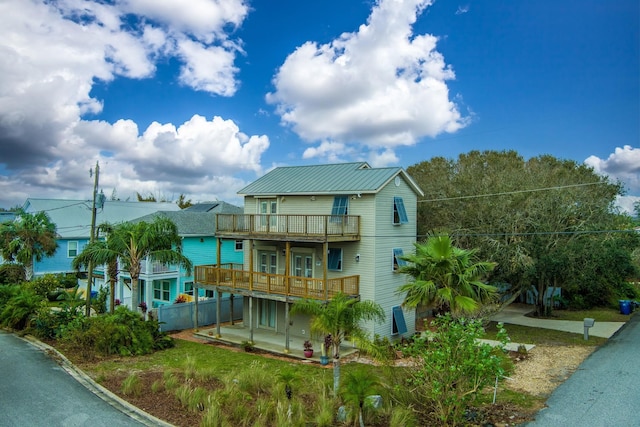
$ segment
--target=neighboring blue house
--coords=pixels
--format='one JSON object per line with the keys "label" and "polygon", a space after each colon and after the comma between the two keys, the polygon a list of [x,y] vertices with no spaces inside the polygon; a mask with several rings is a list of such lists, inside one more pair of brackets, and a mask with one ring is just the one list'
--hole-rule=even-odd
{"label": "neighboring blue house", "polygon": [[[137,218],[132,222],[153,222],[156,217],[162,216],[174,222],[182,239],[182,253],[190,259],[193,265],[201,265],[216,264],[218,243],[215,231],[216,225],[216,215],[221,214],[241,214],[244,209],[224,202],[209,202],[195,205],[181,211],[160,211]],[[139,281],[139,301],[146,301],[148,308],[155,308],[161,305],[173,303],[180,294],[193,296],[194,290],[194,282],[193,271],[188,276],[186,271],[175,266],[159,263],[147,262],[143,264]],[[243,263],[243,240],[223,239],[220,243],[220,251],[222,262],[227,263]],[[124,305],[130,305],[131,300],[130,277],[128,273],[124,271],[119,274],[115,295]],[[206,292],[201,289],[199,296],[214,296],[212,291]]]}
{"label": "neighboring blue house", "polygon": [[[40,262],[34,261],[34,277],[50,273],[74,273],[71,264],[74,257],[83,250],[90,238],[92,201],[86,200],[44,199],[28,198],[23,206],[23,210],[28,213],[45,212],[56,226],[58,237],[57,242],[58,248],[53,257],[45,258]],[[173,211],[181,209],[174,203],[138,202],[115,201],[107,200],[96,210],[96,225],[107,222],[114,224],[128,221],[158,211]]]}

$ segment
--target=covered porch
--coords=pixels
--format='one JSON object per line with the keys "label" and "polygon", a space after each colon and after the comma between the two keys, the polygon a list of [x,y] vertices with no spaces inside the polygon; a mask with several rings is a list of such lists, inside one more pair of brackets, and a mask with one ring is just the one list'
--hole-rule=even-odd
{"label": "covered porch", "polygon": [[[289,339],[289,349],[286,348],[285,341],[286,337],[285,334],[261,329],[254,329],[252,333],[253,337],[252,346],[257,349],[270,353],[302,360],[307,360],[311,362],[320,363],[321,349],[322,343],[318,340],[308,337],[307,338],[292,336]],[[218,337],[217,333],[218,329],[216,325],[212,325],[196,330],[195,335],[198,338],[209,341],[216,342],[237,347],[243,347],[250,339],[250,329],[241,322],[232,325],[228,324],[221,325],[219,329],[220,333]],[[350,342],[344,342],[340,349],[340,354],[341,358],[357,353],[358,349]],[[312,342],[314,351],[312,357],[308,358],[304,356],[303,349],[303,343],[307,339]],[[331,354],[328,354],[329,358],[329,364],[331,364]]]}

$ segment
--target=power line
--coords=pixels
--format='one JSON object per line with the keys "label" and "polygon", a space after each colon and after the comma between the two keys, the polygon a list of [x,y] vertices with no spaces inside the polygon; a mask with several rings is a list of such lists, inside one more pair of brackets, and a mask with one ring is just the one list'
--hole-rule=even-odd
{"label": "power line", "polygon": [[548,187],[535,189],[508,191],[510,192],[493,193],[477,195],[460,196],[456,197],[450,197],[434,199],[422,200],[417,201],[418,203],[429,202],[444,201],[466,199],[485,197],[489,197],[505,195],[518,194],[530,192],[544,191],[586,186],[594,185],[605,184],[605,182],[593,182],[591,183],[575,184],[562,186]]}

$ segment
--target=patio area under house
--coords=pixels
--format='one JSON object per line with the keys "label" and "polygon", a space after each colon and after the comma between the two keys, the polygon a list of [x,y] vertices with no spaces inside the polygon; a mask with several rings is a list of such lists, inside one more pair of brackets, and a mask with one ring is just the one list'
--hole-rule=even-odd
{"label": "patio area under house", "polygon": [[[225,294],[243,298],[242,322],[233,322],[233,312],[229,318],[220,318],[221,310],[218,306],[215,328],[197,332],[201,336],[236,345],[251,343],[255,348],[302,357],[303,341],[313,341],[316,358],[320,353],[320,342],[324,338],[310,335],[310,317],[301,314],[291,315],[291,305],[302,298],[329,302],[338,292],[357,299],[374,300],[382,306],[388,316],[384,324],[363,324],[373,338],[374,334],[394,338],[413,333],[413,313],[405,313],[400,305],[403,299],[394,292],[406,279],[397,270],[403,250],[411,250],[415,241],[415,203],[419,190],[408,175],[400,168],[372,169],[365,163],[277,168],[240,191],[245,201],[244,214],[217,214],[215,230],[218,241],[232,239],[243,244],[243,263],[221,263],[219,254],[216,264],[195,266],[193,286],[215,292],[217,304]],[[344,354],[355,350],[350,343],[345,343]],[[393,237],[375,238],[384,232]]]}

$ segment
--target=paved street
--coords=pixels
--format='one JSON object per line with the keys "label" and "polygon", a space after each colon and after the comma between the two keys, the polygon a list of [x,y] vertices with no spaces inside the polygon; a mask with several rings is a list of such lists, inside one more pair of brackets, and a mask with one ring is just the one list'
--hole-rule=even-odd
{"label": "paved street", "polygon": [[640,426],[640,312],[629,320],[625,326],[604,345],[593,353],[584,361],[573,375],[556,389],[547,402],[548,407],[538,413],[534,422],[528,423],[526,427],[553,427],[558,426],[569,427]]}
{"label": "paved street", "polygon": [[66,427],[85,426],[97,427],[128,426],[139,426],[143,425],[111,406],[88,390],[39,349],[13,335],[0,331],[0,426],[15,427],[62,426]]}

